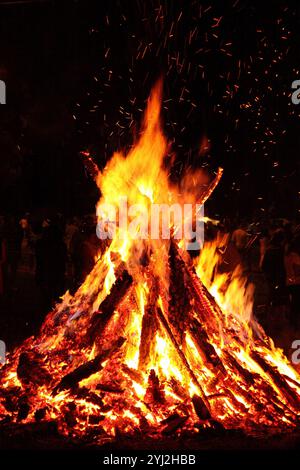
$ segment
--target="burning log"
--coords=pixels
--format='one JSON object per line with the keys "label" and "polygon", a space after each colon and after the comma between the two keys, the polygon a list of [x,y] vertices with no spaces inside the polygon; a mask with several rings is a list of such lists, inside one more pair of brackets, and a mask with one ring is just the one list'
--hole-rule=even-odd
{"label": "burning log", "polygon": [[102,394],[98,395],[98,394],[91,391],[87,388],[85,387],[81,387],[77,389],[76,390],[76,397],[80,399],[83,399],[88,402],[98,406],[102,408],[104,406],[103,399],[102,401],[103,396]]}
{"label": "burning log", "polygon": [[184,276],[184,263],[179,256],[174,240],[171,240],[169,252],[170,280],[169,292],[170,300],[169,299],[168,317],[170,322],[174,327],[174,334],[178,342],[182,344],[186,327],[187,321],[191,306],[190,305],[190,300],[187,292],[185,279]]}
{"label": "burning log", "polygon": [[34,416],[36,422],[40,422],[41,421],[46,417],[47,410],[46,406],[35,411]]}
{"label": "burning log", "polygon": [[300,392],[300,387],[299,383],[290,377],[284,374],[282,374],[283,378],[289,382],[290,383],[297,387],[299,390]]}
{"label": "burning log", "polygon": [[[188,291],[188,294],[192,301],[194,307],[193,310],[197,315],[199,320],[204,324],[209,324],[211,320],[208,315],[208,311],[212,315],[218,319],[222,318],[222,313],[215,300],[198,277],[193,266],[188,265],[186,261],[183,264],[185,275],[185,285]],[[215,315],[217,311],[220,316]],[[181,256],[178,251],[178,256],[181,257]]]}
{"label": "burning log", "polygon": [[64,414],[64,418],[66,423],[69,428],[73,428],[76,426],[77,422],[76,411],[77,411],[75,403],[68,403],[66,407],[66,410]]}
{"label": "burning log", "polygon": [[287,383],[276,369],[266,362],[264,358],[260,356],[256,351],[252,351],[251,356],[255,361],[261,367],[264,372],[268,374],[276,386],[285,397],[287,401],[291,403],[297,410],[299,407],[299,398],[297,394]]}
{"label": "burning log", "polygon": [[239,364],[237,360],[227,351],[223,351],[223,355],[224,355],[226,361],[233,371],[238,372],[239,374],[248,386],[249,386],[253,385],[255,376],[256,375],[252,374]]}
{"label": "burning log", "polygon": [[64,376],[57,386],[53,390],[52,394],[55,395],[63,390],[75,388],[78,384],[82,380],[87,378],[102,369],[102,362],[115,353],[122,346],[125,341],[125,338],[120,337],[117,341],[113,343],[111,347],[107,350],[103,351],[99,354],[93,359],[83,364],[78,367],[73,371]]}
{"label": "burning log", "polygon": [[247,413],[247,409],[244,404],[237,400],[233,392],[228,388],[224,389],[226,393],[226,397],[230,399],[231,402],[235,409],[239,411],[240,413],[245,414]]}
{"label": "burning log", "polygon": [[222,313],[215,300],[208,291],[202,282],[200,281],[194,268],[194,266],[190,265],[187,261],[183,259],[174,241],[172,241],[173,249],[175,253],[177,261],[180,262],[180,267],[184,273],[185,284],[184,284],[187,291],[187,295],[193,308],[194,313],[197,315],[199,321],[203,324],[210,324],[210,319],[207,312],[210,312],[215,318],[216,314],[216,310],[220,314],[219,321],[222,317]]}
{"label": "burning log", "polygon": [[202,396],[203,401],[209,410],[210,406],[205,396],[205,394],[194,373],[191,369],[186,358],[184,354],[177,343],[176,340],[168,323],[160,308],[158,307],[157,311],[158,317],[161,323],[173,345],[181,361],[188,373],[191,378],[191,379],[194,384],[198,389]]}
{"label": "burning log", "polygon": [[206,405],[202,399],[202,398],[197,395],[194,395],[192,398],[192,402],[196,413],[200,420],[209,420],[211,417],[211,415]]}
{"label": "burning log", "polygon": [[178,380],[173,377],[170,380],[170,385],[172,389],[177,396],[184,401],[186,401],[190,398],[189,395],[188,391]]}
{"label": "burning log", "polygon": [[3,390],[2,389],[0,395],[2,399],[1,402],[6,410],[9,412],[15,412],[18,408],[18,402],[20,395],[22,391],[21,387],[9,387],[9,388],[5,390],[5,394]]}
{"label": "burning log", "polygon": [[28,415],[30,411],[30,406],[28,402],[26,397],[22,397],[19,401],[19,407],[17,417],[17,421],[21,421],[27,418]]}
{"label": "burning log", "polygon": [[[295,422],[296,416],[291,409],[281,401],[281,399],[272,387],[266,382],[261,383],[261,378],[256,374],[254,374],[252,386],[256,386],[260,390],[261,394],[257,394],[253,395],[238,384],[235,380],[231,379],[226,381],[227,386],[225,395],[229,396],[235,408],[239,409],[242,414],[244,414],[243,409],[240,402],[232,399],[237,395],[243,398],[250,406],[254,408],[256,413],[260,414],[264,410],[266,406],[264,403],[268,403],[268,406],[274,408],[275,415],[280,416],[284,409],[285,413],[285,418],[291,422]],[[292,416],[288,416],[289,413]],[[254,419],[255,421],[255,414]]]}
{"label": "burning log", "polygon": [[97,384],[97,389],[106,392],[111,393],[122,394],[124,391],[124,389],[107,384]]}
{"label": "burning log", "polygon": [[197,350],[200,355],[204,360],[206,364],[210,364],[214,369],[218,369],[223,375],[227,375],[226,370],[222,362],[216,352],[212,344],[209,343],[209,339],[207,334],[204,328],[198,320],[194,319],[189,326],[189,330],[195,342]]}
{"label": "burning log", "polygon": [[223,173],[223,169],[219,167],[216,173],[216,176],[208,186],[202,196],[199,202],[197,203],[203,204],[205,203],[212,193],[218,184],[221,178]]}
{"label": "burning log", "polygon": [[49,383],[51,380],[51,375],[47,371],[41,364],[37,357],[31,353],[24,352],[20,354],[17,370],[17,375],[21,383],[26,386],[30,384],[30,383],[34,384],[43,385]]}
{"label": "burning log", "polygon": [[110,292],[100,305],[98,313],[94,315],[92,319],[92,323],[88,331],[87,336],[87,343],[90,344],[94,342],[96,338],[100,336],[113,314],[117,307],[120,303],[127,293],[129,288],[133,281],[132,277],[125,268],[117,279],[112,287]]}
{"label": "burning log", "polygon": [[93,425],[97,425],[98,424],[105,419],[105,415],[100,415],[96,414],[98,415],[90,415],[88,419],[89,424]]}
{"label": "burning log", "polygon": [[163,403],[165,402],[165,398],[164,393],[159,380],[154,370],[155,369],[151,369],[148,379],[148,386],[145,397],[145,402],[150,404],[155,403]]}
{"label": "burning log", "polygon": [[162,434],[167,435],[171,435],[180,428],[184,425],[188,418],[188,416],[181,416],[177,413],[174,413],[166,419],[161,422],[166,426],[162,429]]}
{"label": "burning log", "polygon": [[228,389],[230,388],[234,393],[235,394],[240,396],[244,398],[245,402],[256,407],[261,406],[261,397],[255,394],[251,394],[248,390],[246,390],[241,386],[239,385],[235,379],[228,379],[227,378],[226,383]]}
{"label": "burning log", "polygon": [[155,334],[157,330],[157,315],[158,287],[158,280],[153,278],[153,283],[150,291],[148,303],[145,310],[142,321],[142,327],[140,343],[139,352],[139,370],[146,370],[150,362],[153,350],[153,343],[155,339]]}
{"label": "burning log", "polygon": [[141,385],[143,385],[144,381],[142,374],[138,371],[129,367],[125,364],[123,364],[122,367],[123,372],[130,378],[134,381]]}

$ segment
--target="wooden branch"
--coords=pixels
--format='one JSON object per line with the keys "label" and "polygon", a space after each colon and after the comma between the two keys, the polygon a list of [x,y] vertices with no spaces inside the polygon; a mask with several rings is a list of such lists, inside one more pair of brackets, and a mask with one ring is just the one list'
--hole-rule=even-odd
{"label": "wooden branch", "polygon": [[214,190],[218,184],[221,178],[223,173],[223,170],[220,166],[217,171],[216,176],[213,180],[208,186],[205,192],[203,193],[200,201],[198,201],[198,204],[204,204],[206,201],[211,195]]}

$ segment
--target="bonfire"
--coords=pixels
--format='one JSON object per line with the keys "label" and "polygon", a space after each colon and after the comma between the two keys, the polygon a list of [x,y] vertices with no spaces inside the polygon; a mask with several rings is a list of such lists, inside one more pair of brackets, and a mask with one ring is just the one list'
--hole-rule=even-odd
{"label": "bonfire", "polygon": [[[140,239],[118,227],[122,234],[99,244],[99,255],[92,270],[74,295],[67,292],[46,318],[38,335],[27,339],[14,351],[9,354],[7,362],[1,369],[0,388],[0,417],[3,425],[55,422],[60,434],[70,438],[91,439],[98,444],[124,436],[147,436],[154,439],[163,436],[195,435],[209,430],[238,429],[249,435],[282,433],[292,431],[299,427],[300,407],[300,378],[280,349],[276,348],[252,314],[252,288],[238,270],[230,274],[218,274],[222,240],[205,243],[197,260],[190,257],[184,241],[176,237],[176,226],[171,226],[171,239]],[[119,195],[125,195],[130,205],[141,204],[147,207],[154,203],[167,204],[204,203],[220,181],[222,170],[205,182],[200,171],[186,172],[179,184],[171,183],[168,176],[170,169],[166,161],[169,147],[160,124],[161,83],[157,83],[150,95],[144,117],[143,129],[138,140],[127,154],[115,153],[102,172],[95,169],[95,180],[101,192],[99,207],[106,203],[117,206]]]}

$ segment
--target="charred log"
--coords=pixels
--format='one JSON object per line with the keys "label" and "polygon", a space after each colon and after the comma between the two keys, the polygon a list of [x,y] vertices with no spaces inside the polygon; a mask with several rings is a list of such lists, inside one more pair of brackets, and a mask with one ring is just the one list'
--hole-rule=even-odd
{"label": "charred log", "polygon": [[126,294],[133,281],[132,277],[127,270],[123,270],[119,277],[117,279],[112,287],[110,292],[101,304],[99,308],[99,312],[94,315],[92,319],[90,327],[87,334],[87,343],[90,344],[94,342],[97,337],[100,337],[106,326],[120,302],[122,301]]}
{"label": "charred log", "polygon": [[42,421],[46,416],[47,412],[47,408],[45,407],[43,408],[41,408],[37,410],[36,411],[34,414],[35,421],[38,422]]}
{"label": "charred log", "polygon": [[162,434],[167,435],[171,435],[179,429],[184,425],[188,418],[188,416],[181,416],[176,413],[175,413],[161,423],[163,423],[166,425],[162,431]]}
{"label": "charred log", "polygon": [[264,372],[268,374],[275,384],[280,390],[285,397],[287,401],[291,403],[297,410],[299,407],[299,398],[297,394],[289,385],[275,368],[268,364],[257,352],[253,351],[251,354],[251,356],[255,361],[261,367]]}
{"label": "charred log", "polygon": [[96,414],[98,415],[90,415],[88,419],[89,424],[93,425],[97,425],[98,424],[105,419],[105,415],[100,415]]}
{"label": "charred log", "polygon": [[93,359],[81,365],[73,371],[67,374],[53,390],[52,394],[55,395],[61,391],[67,389],[71,389],[77,386],[79,382],[97,372],[102,369],[102,362],[114,353],[122,346],[126,339],[121,337],[107,350],[103,351],[99,354]]}
{"label": "charred log", "polygon": [[8,389],[7,389],[5,394],[2,393],[4,399],[2,403],[5,409],[9,412],[13,412],[17,411],[18,407],[18,401],[20,397],[21,389],[20,387],[12,387]]}
{"label": "charred log", "polygon": [[223,365],[212,344],[209,343],[209,339],[207,334],[204,328],[198,320],[194,319],[190,324],[189,330],[195,342],[195,345],[199,354],[204,360],[206,364],[210,364],[212,368],[217,369],[222,372],[223,375],[227,375],[226,370]]}
{"label": "charred log", "polygon": [[220,313],[219,319],[222,318],[222,313],[215,300],[204,285],[199,279],[195,271],[194,267],[189,265],[184,261],[184,267],[186,279],[186,288],[187,288],[189,297],[192,299],[192,303],[194,307],[194,312],[196,312],[199,319],[203,324],[210,324],[210,319],[208,315],[208,312],[214,316],[216,316],[216,312]]}
{"label": "charred log", "polygon": [[69,428],[73,428],[77,423],[76,410],[76,405],[73,403],[69,403],[66,407],[66,412],[65,410],[64,418],[66,423]]}
{"label": "charred log", "polygon": [[195,394],[192,398],[192,401],[194,408],[195,411],[200,420],[209,420],[211,417],[210,411],[208,409],[206,405],[200,396],[196,395]]}
{"label": "charred log", "polygon": [[28,402],[26,397],[22,397],[19,401],[19,406],[17,418],[17,421],[22,421],[22,420],[26,419],[30,411],[30,406]]}
{"label": "charred log", "polygon": [[194,373],[191,369],[189,364],[184,354],[180,348],[177,342],[167,321],[160,308],[158,307],[157,311],[158,317],[162,325],[174,347],[184,367],[187,371],[193,382],[197,387],[202,396],[202,398],[209,410],[210,407],[208,402],[205,396],[205,394],[197,378]]}
{"label": "charred log", "polygon": [[141,385],[143,385],[144,380],[142,374],[138,371],[129,367],[125,364],[123,364],[122,367],[123,372],[130,378],[134,381]]}
{"label": "charred log", "polygon": [[85,387],[81,387],[77,389],[76,390],[76,397],[78,398],[82,398],[86,401],[96,405],[100,407],[103,407],[104,404],[102,399],[103,395],[102,394],[98,395],[98,394],[91,391],[87,388]]}
{"label": "charred log", "polygon": [[103,384],[99,383],[101,384],[97,384],[97,389],[102,391],[105,392],[119,394],[121,394],[125,391],[122,388],[107,384]]}
{"label": "charred log", "polygon": [[190,308],[190,301],[186,287],[184,272],[184,263],[178,254],[178,251],[173,239],[170,244],[169,255],[170,277],[168,318],[170,323],[174,328],[174,334],[178,342],[182,344],[187,323]]}
{"label": "charred log", "polygon": [[189,399],[189,394],[187,389],[173,377],[170,380],[170,385],[175,394],[180,398],[185,401]]}
{"label": "charred log", "polygon": [[226,361],[233,371],[237,372],[241,376],[245,383],[249,386],[253,385],[254,381],[255,375],[246,370],[243,366],[241,366],[235,358],[227,351],[223,351],[223,354],[226,360]]}
{"label": "charred log", "polygon": [[40,385],[45,385],[51,381],[51,375],[47,371],[42,365],[40,361],[31,353],[22,352],[19,358],[19,362],[17,368],[17,374],[18,378],[23,385],[29,385],[30,383]]}
{"label": "charred log", "polygon": [[145,396],[145,402],[151,404],[159,403],[162,404],[165,402],[165,398],[162,386],[161,385],[158,377],[153,369],[151,369],[148,379],[148,387]]}
{"label": "charred log", "polygon": [[149,298],[142,321],[142,327],[140,343],[139,352],[139,370],[146,370],[150,362],[153,349],[153,344],[155,337],[155,333],[157,330],[157,312],[158,290],[158,283],[157,279],[153,279],[153,282],[149,296]]}

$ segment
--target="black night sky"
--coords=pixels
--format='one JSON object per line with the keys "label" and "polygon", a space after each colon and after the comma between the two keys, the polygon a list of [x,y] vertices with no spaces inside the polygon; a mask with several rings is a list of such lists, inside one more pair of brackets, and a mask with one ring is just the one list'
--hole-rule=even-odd
{"label": "black night sky", "polygon": [[291,83],[300,77],[300,7],[298,1],[280,1],[266,2],[246,0],[214,1],[131,0],[126,1],[98,0],[53,0],[49,1],[5,1],[0,3],[0,77],[7,85],[7,104],[0,107],[0,177],[1,181],[0,212],[16,214],[50,208],[69,214],[93,212],[98,193],[82,162],[79,151],[89,149],[101,168],[114,151],[130,147],[137,132],[148,94],[157,77],[164,76],[163,119],[166,133],[177,156],[172,172],[178,178],[185,166],[203,166],[213,173],[219,165],[224,168],[224,176],[208,207],[214,215],[239,215],[249,219],[269,215],[296,219],[299,215],[299,195],[300,107],[291,103]]}

